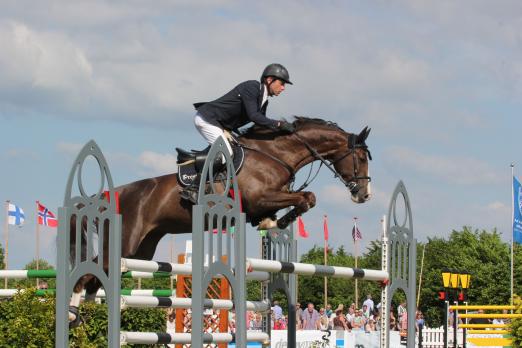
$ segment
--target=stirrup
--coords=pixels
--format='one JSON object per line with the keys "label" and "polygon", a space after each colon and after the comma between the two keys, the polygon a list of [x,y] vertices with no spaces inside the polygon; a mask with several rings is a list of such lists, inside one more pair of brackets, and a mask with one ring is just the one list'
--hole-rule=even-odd
{"label": "stirrup", "polygon": [[197,202],[198,197],[199,189],[197,186],[193,185],[186,187],[181,190],[180,195],[181,198],[190,202],[194,204],[198,203]]}

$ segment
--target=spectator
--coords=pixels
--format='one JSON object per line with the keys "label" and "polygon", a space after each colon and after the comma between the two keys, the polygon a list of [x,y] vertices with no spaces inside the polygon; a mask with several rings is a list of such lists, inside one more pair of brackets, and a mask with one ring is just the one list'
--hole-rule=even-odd
{"label": "spectator", "polygon": [[39,290],[48,290],[48,283],[46,281],[42,280],[40,281],[39,282],[37,288]]}
{"label": "spectator", "polygon": [[363,309],[366,304],[369,313],[372,313],[374,309],[374,300],[373,302],[372,297],[370,293],[369,295],[368,293],[367,298],[363,303]]}
{"label": "spectator", "polygon": [[416,330],[419,331],[423,328],[425,323],[423,315],[421,311],[419,309],[416,313]]}
{"label": "spectator", "polygon": [[260,313],[256,313],[251,324],[252,331],[253,330],[261,331],[263,328],[262,316]]}
{"label": "spectator", "polygon": [[397,321],[392,310],[390,310],[390,318],[389,320],[390,330],[395,331],[399,330],[398,329],[397,325]]}
{"label": "spectator", "polygon": [[[495,318],[494,320],[493,318],[492,324],[501,325],[506,324],[506,322],[504,318]],[[502,312],[503,314],[507,314],[508,312],[507,310],[503,310]],[[504,328],[495,328],[495,330],[504,330]]]}
{"label": "spectator", "polygon": [[279,305],[278,301],[274,301],[273,304],[273,306],[271,308],[274,315],[274,319],[277,321],[279,319],[283,316],[283,312],[281,307]]}
{"label": "spectator", "polygon": [[343,304],[339,304],[335,311],[332,313],[329,319],[330,323],[331,328],[332,327],[334,326],[333,321],[334,320],[336,316],[338,311],[341,311],[342,314],[344,307],[344,305]]}
{"label": "spectator", "polygon": [[399,324],[400,328],[400,331],[404,331],[403,332],[408,330],[408,313],[406,312],[404,312],[401,317]]}
{"label": "spectator", "polygon": [[365,318],[364,318],[362,310],[361,311],[360,309],[355,312],[355,316],[352,320],[351,323],[351,327],[353,331],[364,331],[365,326],[366,322]]}
{"label": "spectator", "polygon": [[326,314],[328,318],[330,318],[333,312],[330,304],[327,304],[325,308],[325,314]]}
{"label": "spectator", "polygon": [[302,323],[302,316],[303,310],[299,302],[297,302],[295,307],[296,309],[296,322],[297,330],[301,330],[303,328]]}
{"label": "spectator", "polygon": [[335,316],[333,320],[333,330],[339,330],[350,331],[350,328],[346,319],[344,315],[341,310],[336,310]]}
{"label": "spectator", "polygon": [[381,312],[380,310],[376,308],[374,311],[373,320],[374,318],[376,329],[376,331],[380,331],[381,329]]}
{"label": "spectator", "polygon": [[325,310],[324,308],[320,308],[319,312],[320,318],[320,325],[319,323],[320,330],[327,330],[329,326],[329,319],[325,312]]}
{"label": "spectator", "polygon": [[348,312],[346,316],[347,322],[351,323],[352,320],[355,316],[355,307],[354,309],[351,305],[348,309]]}
{"label": "spectator", "polygon": [[370,314],[371,312],[367,305],[363,305],[362,310],[364,318],[367,320],[370,318]]}
{"label": "spectator", "polygon": [[377,331],[376,324],[375,320],[372,318],[370,318],[365,326],[365,332],[372,332]]}
{"label": "spectator", "polygon": [[304,310],[302,314],[302,326],[303,330],[319,330],[319,322],[320,316],[318,312],[314,309],[314,305],[313,303],[309,303],[307,307],[308,308]]}
{"label": "spectator", "polygon": [[276,330],[285,330],[287,328],[284,316],[283,316],[280,318],[275,320],[274,326],[273,329]]}
{"label": "spectator", "polygon": [[[167,315],[166,332],[170,334],[175,334],[176,330],[175,317],[175,309],[173,308],[169,308],[166,313],[167,313]],[[174,348],[176,344],[168,344],[167,346],[170,348]]]}
{"label": "spectator", "polygon": [[407,309],[406,306],[406,302],[402,301],[397,308],[397,312],[398,316],[397,317],[399,326],[399,330],[400,328],[401,318],[404,313],[406,313]]}
{"label": "spectator", "polygon": [[[491,323],[490,319],[486,318],[473,318],[469,320],[469,323],[474,324],[491,324]],[[450,313],[451,323],[453,326],[453,314],[452,316],[453,311],[454,310],[450,309]],[[484,310],[483,309],[479,309],[478,312],[479,314],[483,314],[484,312]],[[460,322],[458,323],[461,323],[461,319],[459,317]],[[451,325],[450,327],[452,327]]]}

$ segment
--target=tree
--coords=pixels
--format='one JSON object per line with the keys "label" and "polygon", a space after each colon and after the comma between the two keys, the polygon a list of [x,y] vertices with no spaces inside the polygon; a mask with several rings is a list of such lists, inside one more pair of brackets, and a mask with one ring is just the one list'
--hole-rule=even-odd
{"label": "tree", "polygon": [[[510,299],[510,259],[509,244],[501,242],[500,235],[495,229],[491,232],[483,230],[474,230],[470,227],[465,227],[460,231],[453,230],[448,240],[440,238],[429,239],[426,248],[423,279],[421,293],[420,308],[425,314],[428,326],[435,327],[443,324],[441,303],[437,298],[437,293],[443,289],[441,273],[444,268],[469,271],[471,275],[471,283],[468,293],[468,303],[473,304],[508,304]],[[521,256],[518,250],[515,258],[520,266]],[[517,272],[517,280],[522,276],[521,272]],[[520,284],[516,290],[520,292]]]}

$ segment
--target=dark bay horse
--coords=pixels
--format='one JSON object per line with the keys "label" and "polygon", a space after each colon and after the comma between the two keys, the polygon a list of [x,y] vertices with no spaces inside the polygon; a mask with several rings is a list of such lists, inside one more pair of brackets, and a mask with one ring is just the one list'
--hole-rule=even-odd
{"label": "dark bay horse", "polygon": [[[284,134],[276,131],[254,127],[238,139],[245,149],[245,158],[243,166],[237,177],[242,197],[243,209],[251,223],[262,228],[274,227],[276,223],[275,218],[277,212],[288,207],[294,207],[292,211],[277,221],[278,227],[284,227],[317,204],[315,195],[309,191],[292,192],[291,187],[295,173],[309,163],[320,160],[324,162],[348,188],[353,202],[363,203],[370,199],[371,194],[368,174],[371,155],[365,142],[370,131],[367,127],[358,134],[347,133],[334,123],[318,119],[296,117],[294,124],[297,131],[293,134]],[[191,233],[192,217],[192,204],[180,198],[181,189],[175,173],[158,177],[142,180],[118,187],[122,220],[122,258],[152,259],[159,241],[166,234]],[[85,287],[89,294],[95,293],[99,286],[94,282],[89,282],[93,276],[85,276],[75,287],[76,294]]]}
{"label": "dark bay horse", "polygon": [[[298,216],[306,212],[316,204],[315,195],[311,192],[290,192],[289,187],[295,173],[304,166],[319,159],[317,155],[330,162],[346,186],[356,185],[351,191],[351,200],[356,203],[365,203],[371,196],[368,172],[369,152],[365,142],[370,130],[366,128],[358,135],[345,132],[335,124],[318,119],[298,117],[294,122],[296,134],[283,134],[269,130],[255,127],[239,138],[239,142],[246,147],[246,154],[243,166],[237,177],[242,197],[243,208],[248,220],[255,226],[259,224],[264,229],[275,226],[274,218],[277,212],[288,207],[294,207],[294,211],[280,227],[285,227]],[[123,222],[122,239],[122,257],[145,259],[151,259],[160,240],[165,234],[191,233],[192,215],[192,204],[180,198],[180,187],[175,173],[163,176],[142,180],[119,187],[120,207]]]}

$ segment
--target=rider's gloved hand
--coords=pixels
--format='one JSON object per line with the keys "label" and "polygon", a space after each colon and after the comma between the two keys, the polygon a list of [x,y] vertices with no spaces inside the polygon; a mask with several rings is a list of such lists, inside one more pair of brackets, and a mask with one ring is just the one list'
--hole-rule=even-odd
{"label": "rider's gloved hand", "polygon": [[278,129],[287,133],[294,133],[295,131],[295,126],[291,123],[288,122],[284,120],[282,120],[278,122]]}

